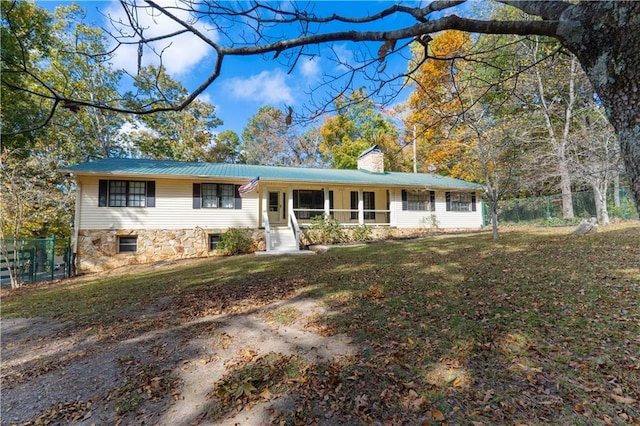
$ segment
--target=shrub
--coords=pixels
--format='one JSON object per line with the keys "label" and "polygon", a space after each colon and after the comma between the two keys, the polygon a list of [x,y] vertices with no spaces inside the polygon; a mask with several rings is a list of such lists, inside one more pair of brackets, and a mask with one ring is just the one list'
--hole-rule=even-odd
{"label": "shrub", "polygon": [[232,255],[249,252],[253,244],[253,241],[251,237],[251,230],[236,228],[231,228],[220,235],[220,239],[216,248],[218,253],[225,255]]}
{"label": "shrub", "polygon": [[345,233],[340,223],[332,217],[327,217],[320,215],[321,216],[316,216],[311,219],[311,224],[307,233],[307,237],[311,244],[321,244],[341,242],[345,240]]}
{"label": "shrub", "polygon": [[371,239],[372,233],[372,228],[365,224],[363,224],[356,227],[352,228],[351,233],[351,239],[354,241],[366,241]]}

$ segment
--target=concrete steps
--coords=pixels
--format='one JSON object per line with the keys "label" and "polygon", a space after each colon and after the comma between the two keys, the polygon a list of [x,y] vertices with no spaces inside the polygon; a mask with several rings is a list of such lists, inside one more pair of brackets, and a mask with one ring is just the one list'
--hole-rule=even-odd
{"label": "concrete steps", "polygon": [[294,232],[289,228],[280,227],[276,228],[271,228],[269,236],[269,246],[265,252],[255,252],[259,255],[270,255],[293,254],[308,254],[313,252],[305,250],[301,250],[295,239]]}

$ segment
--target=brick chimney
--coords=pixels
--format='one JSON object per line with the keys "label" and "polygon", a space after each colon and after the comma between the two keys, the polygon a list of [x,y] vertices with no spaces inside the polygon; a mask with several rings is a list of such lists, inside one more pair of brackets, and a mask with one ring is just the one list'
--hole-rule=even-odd
{"label": "brick chimney", "polygon": [[362,152],[358,158],[357,163],[357,169],[366,171],[374,173],[384,173],[384,156],[381,150],[378,146],[379,145],[375,145],[370,148]]}

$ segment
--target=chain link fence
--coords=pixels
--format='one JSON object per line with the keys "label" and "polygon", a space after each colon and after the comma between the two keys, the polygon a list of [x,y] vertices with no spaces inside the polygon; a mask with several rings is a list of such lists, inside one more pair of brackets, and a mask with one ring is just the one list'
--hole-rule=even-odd
{"label": "chain link fence", "polygon": [[58,238],[53,237],[42,239],[0,239],[0,286],[4,287],[13,285],[18,286],[23,284],[70,277],[70,238]]}
{"label": "chain link fence", "polygon": [[[562,194],[556,195],[506,200],[499,202],[498,223],[516,223],[543,222],[552,224],[556,223],[561,224],[565,222],[562,211]],[[610,219],[617,219],[626,220],[639,219],[632,196],[626,188],[621,188],[619,194],[620,203],[616,206],[613,190],[608,193],[608,211]],[[572,192],[574,214],[576,218],[573,222],[592,217],[596,217],[596,210],[593,191]],[[490,224],[491,219],[489,211],[485,207],[484,214],[484,224]]]}

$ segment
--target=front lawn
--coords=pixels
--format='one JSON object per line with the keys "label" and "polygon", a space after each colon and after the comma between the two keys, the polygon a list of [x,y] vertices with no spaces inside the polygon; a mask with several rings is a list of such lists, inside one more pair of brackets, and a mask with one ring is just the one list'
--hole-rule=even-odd
{"label": "front lawn", "polygon": [[[336,247],[321,255],[288,257],[247,256],[198,260],[163,268],[149,267],[130,274],[77,279],[58,284],[6,292],[2,298],[2,317],[43,317],[73,323],[73,327],[117,339],[213,315],[243,313],[275,301],[300,296],[321,300],[332,314],[315,317],[307,323],[308,330],[331,336],[346,333],[359,346],[359,354],[317,364],[278,354],[232,366],[210,397],[217,402],[216,414],[202,415],[211,422],[234,410],[249,408],[279,392],[295,398],[295,408],[276,410],[277,421],[286,424],[554,424],[640,424],[640,227],[637,222],[612,226],[591,235],[571,235],[568,228],[530,228],[503,232],[499,243],[492,243],[487,233],[465,236],[444,236]],[[283,308],[264,317],[269,323],[284,326],[301,319],[304,312]],[[170,314],[162,321],[145,319],[144,312],[164,299],[170,300]],[[275,366],[288,372],[274,377]],[[269,380],[254,376],[262,370]],[[273,388],[260,388],[261,383],[271,383]]]}

